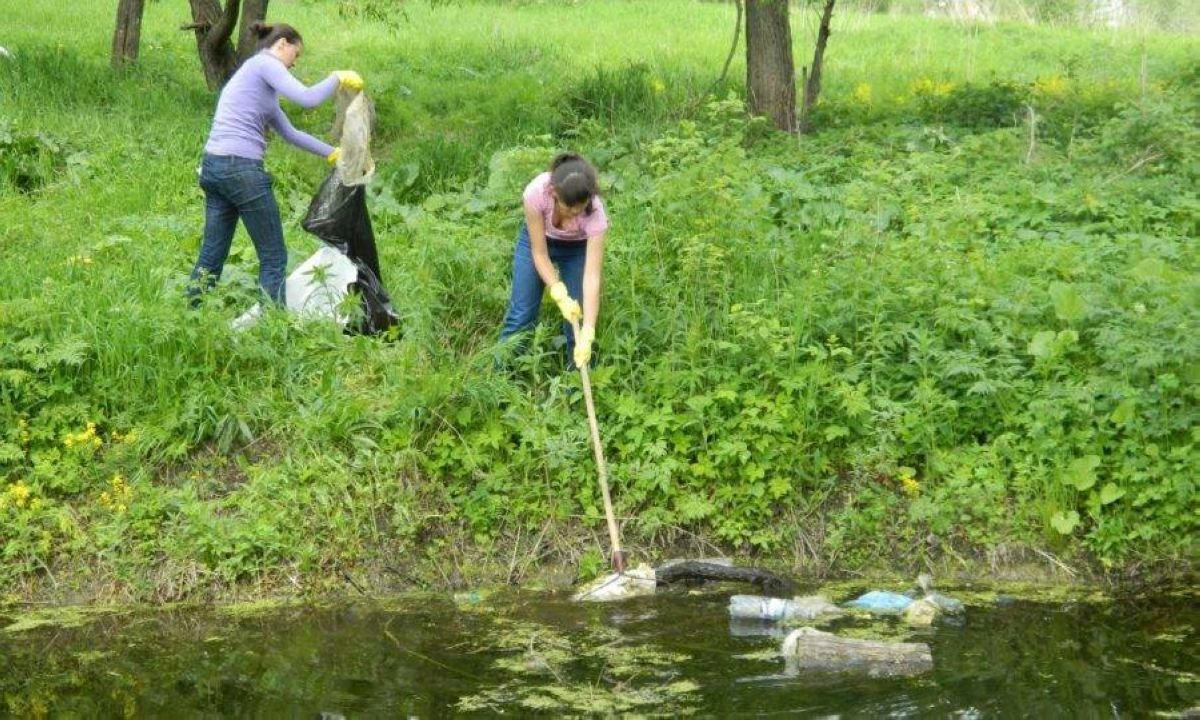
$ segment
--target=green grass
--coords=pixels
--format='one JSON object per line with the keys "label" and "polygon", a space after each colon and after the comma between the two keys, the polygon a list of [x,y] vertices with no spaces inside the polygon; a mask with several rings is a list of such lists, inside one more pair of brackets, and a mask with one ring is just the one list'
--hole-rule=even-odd
{"label": "green grass", "polygon": [[[0,65],[0,477],[0,579],[17,593],[190,597],[248,583],[270,589],[292,576],[306,588],[340,582],[338,569],[395,567],[426,582],[507,572],[516,555],[577,562],[601,522],[581,403],[558,357],[552,317],[510,374],[496,371],[493,346],[505,303],[519,189],[561,147],[580,149],[599,163],[613,216],[595,378],[607,453],[628,542],[650,557],[693,539],[822,571],[993,556],[1029,546],[1112,571],[1182,561],[1194,553],[1197,392],[1197,41],[1179,34],[1003,24],[979,28],[905,15],[846,14],[835,20],[817,136],[794,140],[745,121],[738,104],[705,99],[729,48],[733,7],[707,2],[594,0],[577,3],[411,3],[398,28],[340,17],[333,2],[275,2],[271,16],[298,26],[308,46],[297,73],[309,82],[342,67],[361,71],[379,107],[378,175],[370,196],[385,281],[405,322],[400,341],[342,337],[335,329],[274,317],[242,334],[227,323],[254,301],[255,256],[240,233],[217,298],[198,314],[186,311],[181,286],[198,248],[203,200],[194,175],[215,100],[205,89],[181,4],[148,3],[140,63],[117,73],[107,67],[112,7],[97,1],[15,8],[0,19],[0,39],[17,57]],[[318,246],[297,227],[325,165],[276,143],[268,155],[294,261]],[[798,64],[809,58],[813,17],[796,13]],[[330,111],[290,109],[294,121],[324,133]],[[741,91],[740,52],[718,97]],[[17,174],[41,187],[14,189]],[[1031,146],[1028,108],[1039,118]]]}

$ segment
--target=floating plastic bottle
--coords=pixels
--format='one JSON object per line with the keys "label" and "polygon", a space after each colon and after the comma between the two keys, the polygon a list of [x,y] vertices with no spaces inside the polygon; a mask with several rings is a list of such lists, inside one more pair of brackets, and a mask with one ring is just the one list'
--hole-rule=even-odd
{"label": "floating plastic bottle", "polygon": [[813,620],[820,617],[840,614],[844,612],[823,595],[798,596],[788,599],[746,595],[735,595],[730,598],[729,611],[732,619],[775,621],[789,619]]}
{"label": "floating plastic bottle", "polygon": [[960,600],[946,596],[936,592],[930,592],[924,597],[945,612],[949,614],[962,614],[964,611],[964,605]]}
{"label": "floating plastic bottle", "polygon": [[799,609],[796,603],[790,599],[765,597],[749,595],[735,595],[730,598],[729,613],[732,618],[756,619],[777,621],[794,617],[799,614]]}

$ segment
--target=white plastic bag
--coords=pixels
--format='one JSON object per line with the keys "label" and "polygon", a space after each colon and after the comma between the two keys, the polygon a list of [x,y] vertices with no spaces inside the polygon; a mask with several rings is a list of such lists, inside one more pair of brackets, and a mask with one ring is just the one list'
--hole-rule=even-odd
{"label": "white plastic bag", "polygon": [[[316,319],[331,319],[344,327],[350,319],[342,304],[349,293],[350,286],[358,280],[358,268],[347,256],[333,248],[326,246],[318,250],[288,276],[285,285],[285,301],[288,310],[304,317]],[[253,324],[262,313],[261,302],[232,322],[233,329],[242,329]]]}
{"label": "white plastic bag", "polygon": [[654,594],[657,583],[655,569],[644,563],[622,573],[615,573],[600,577],[580,589],[573,597],[574,601],[604,602]]}

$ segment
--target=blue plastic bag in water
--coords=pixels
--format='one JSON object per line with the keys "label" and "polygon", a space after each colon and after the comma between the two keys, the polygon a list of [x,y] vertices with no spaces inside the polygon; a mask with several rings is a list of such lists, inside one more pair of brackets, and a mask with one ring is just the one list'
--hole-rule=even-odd
{"label": "blue plastic bag in water", "polygon": [[913,602],[912,598],[902,594],[884,591],[871,591],[847,603],[847,607],[875,612],[902,612]]}

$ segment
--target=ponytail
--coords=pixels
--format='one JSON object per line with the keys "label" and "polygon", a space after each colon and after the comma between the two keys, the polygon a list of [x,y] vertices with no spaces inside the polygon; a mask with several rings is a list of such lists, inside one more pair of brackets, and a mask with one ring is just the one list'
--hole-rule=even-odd
{"label": "ponytail", "polygon": [[289,44],[299,44],[303,42],[300,33],[292,26],[282,23],[268,24],[260,22],[255,22],[250,27],[250,32],[258,39],[258,50],[271,48],[281,38],[287,40]]}
{"label": "ponytail", "polygon": [[585,214],[590,215],[594,209],[593,199],[599,195],[599,185],[596,171],[581,155],[574,153],[561,153],[553,159],[550,166],[551,180],[561,202],[570,207],[586,202]]}

